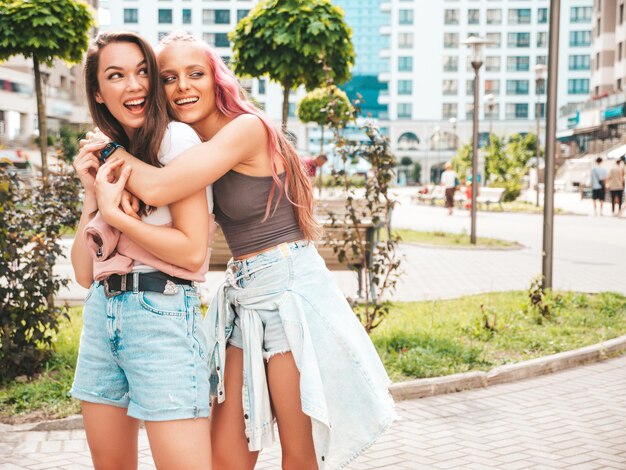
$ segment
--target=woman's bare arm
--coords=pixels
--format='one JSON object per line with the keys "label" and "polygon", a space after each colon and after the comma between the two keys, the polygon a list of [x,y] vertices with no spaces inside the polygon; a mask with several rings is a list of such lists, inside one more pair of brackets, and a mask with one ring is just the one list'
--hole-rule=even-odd
{"label": "woman's bare arm", "polygon": [[83,232],[85,227],[97,213],[97,205],[95,193],[86,193],[84,201],[80,220],[71,250],[71,261],[76,280],[82,287],[88,288],[93,281],[93,261],[83,237]]}
{"label": "woman's bare arm", "polygon": [[[132,167],[132,172],[126,188],[149,205],[158,207],[169,204],[189,196],[214,182],[231,169],[255,155],[262,149],[267,147],[267,134],[262,123],[256,116],[246,114],[237,117],[226,125],[208,141],[195,146],[183,152],[173,161],[165,167],[157,168],[141,161],[122,149],[116,150],[110,160],[114,161],[121,158]],[[97,151],[100,144],[88,144],[91,151]]]}
{"label": "woman's bare arm", "polygon": [[209,219],[205,188],[169,206],[172,218],[172,227],[152,225],[136,219],[126,214],[120,209],[118,200],[121,196],[120,190],[123,189],[129,171],[125,171],[116,183],[111,183],[110,180],[116,164],[107,162],[100,170],[96,182],[96,187],[101,215],[107,223],[119,230],[143,248],[159,259],[191,271],[197,271],[204,263],[208,247]]}

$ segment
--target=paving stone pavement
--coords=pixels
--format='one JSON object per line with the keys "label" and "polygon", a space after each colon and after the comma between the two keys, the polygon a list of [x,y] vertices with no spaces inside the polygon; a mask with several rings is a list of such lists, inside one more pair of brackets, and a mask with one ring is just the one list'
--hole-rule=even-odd
{"label": "paving stone pavement", "polygon": [[[408,401],[398,403],[399,421],[357,460],[348,466],[347,470],[401,470],[444,469],[483,470],[552,469],[601,470],[626,469],[626,356],[603,362],[533,379],[466,392]],[[18,432],[7,426],[0,429],[0,470],[64,469],[73,470],[92,468],[83,431]],[[261,454],[256,470],[280,469],[280,448],[275,445]],[[140,436],[140,469],[154,469],[146,436],[143,430]]]}

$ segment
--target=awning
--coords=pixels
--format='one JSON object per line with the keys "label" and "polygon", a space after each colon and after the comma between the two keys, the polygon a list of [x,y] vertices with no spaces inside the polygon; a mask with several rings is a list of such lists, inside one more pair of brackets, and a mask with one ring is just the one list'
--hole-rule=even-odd
{"label": "awning", "polygon": [[607,158],[610,159],[617,159],[625,155],[626,155],[626,145],[622,145],[622,146],[612,150],[607,153]]}

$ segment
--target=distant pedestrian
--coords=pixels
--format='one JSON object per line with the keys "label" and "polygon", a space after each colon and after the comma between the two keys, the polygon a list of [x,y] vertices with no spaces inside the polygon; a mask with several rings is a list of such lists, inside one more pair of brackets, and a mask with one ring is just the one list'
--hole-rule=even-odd
{"label": "distant pedestrian", "polygon": [[307,157],[302,158],[302,161],[306,171],[313,184],[317,171],[317,169],[322,167],[328,160],[327,156],[324,154],[318,154],[315,158]]}
{"label": "distant pedestrian", "polygon": [[606,182],[606,186],[610,193],[611,203],[611,212],[614,216],[618,216],[621,212],[623,202],[624,186],[624,179],[625,175],[623,163],[621,159],[618,159],[614,167],[609,172]]}
{"label": "distant pedestrian", "polygon": [[607,171],[601,166],[603,159],[599,156],[596,160],[596,166],[591,171],[591,178],[592,196],[594,211],[594,215],[598,215],[598,206],[599,208],[599,215],[603,216],[603,205],[605,198],[605,188],[607,175]]}
{"label": "distant pedestrian", "polygon": [[444,171],[441,176],[441,184],[445,189],[445,206],[448,210],[448,215],[452,215],[453,211],[454,203],[454,195],[457,187],[459,183],[457,173],[453,170],[450,162],[446,162],[444,165]]}

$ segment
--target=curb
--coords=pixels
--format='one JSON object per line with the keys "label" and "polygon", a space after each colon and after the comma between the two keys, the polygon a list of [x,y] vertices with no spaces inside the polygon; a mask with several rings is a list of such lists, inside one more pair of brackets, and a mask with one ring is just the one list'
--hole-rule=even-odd
{"label": "curb", "polygon": [[428,397],[443,394],[480,388],[522,380],[560,371],[582,365],[601,361],[618,355],[626,351],[626,335],[617,338],[593,345],[574,350],[534,359],[514,364],[496,367],[486,372],[470,372],[441,377],[412,380],[393,384],[389,389],[395,401]]}
{"label": "curb", "polygon": [[[528,379],[572,368],[578,366],[602,361],[617,356],[626,351],[626,335],[617,338],[593,345],[574,350],[534,359],[515,364],[500,366],[486,372],[478,371],[431,378],[419,379],[391,384],[390,392],[395,401],[400,401],[434,396],[444,394],[481,388]],[[16,432],[74,430],[83,429],[82,415],[74,415],[62,419],[17,425],[0,425],[0,431],[10,430]]]}
{"label": "curb", "polygon": [[528,248],[528,247],[518,242],[511,242],[515,244],[508,246],[484,246],[486,245],[468,246],[441,245],[418,242],[400,241],[401,244],[415,246],[425,248],[433,248],[449,250],[481,251],[519,251]]}

